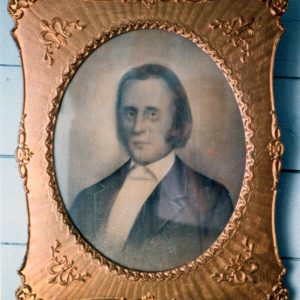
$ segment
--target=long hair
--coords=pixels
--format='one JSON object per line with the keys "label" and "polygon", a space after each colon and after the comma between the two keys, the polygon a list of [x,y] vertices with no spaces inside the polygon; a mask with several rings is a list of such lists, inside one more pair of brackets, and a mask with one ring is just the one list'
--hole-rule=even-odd
{"label": "long hair", "polygon": [[137,80],[146,80],[152,78],[161,79],[166,83],[172,94],[173,103],[175,107],[174,117],[173,119],[172,126],[166,140],[174,148],[180,148],[185,146],[190,136],[192,127],[192,117],[190,108],[185,90],[175,73],[168,68],[164,66],[156,64],[144,64],[146,65],[139,66],[132,69],[123,75],[120,81],[117,92],[116,110],[117,118],[117,128],[119,137],[124,145],[123,135],[121,134],[122,130],[122,125],[120,121],[121,118],[120,109],[124,92],[127,82]]}

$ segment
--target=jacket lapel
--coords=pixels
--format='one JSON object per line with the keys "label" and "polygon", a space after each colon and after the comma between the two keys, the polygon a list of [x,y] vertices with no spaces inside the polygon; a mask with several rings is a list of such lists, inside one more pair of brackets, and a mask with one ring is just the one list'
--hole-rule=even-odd
{"label": "jacket lapel", "polygon": [[96,224],[95,229],[95,235],[102,231],[104,228],[112,206],[115,198],[123,183],[125,179],[129,169],[130,161],[127,161],[124,165],[120,167],[117,171],[110,176],[103,182],[99,185],[99,189],[93,193],[93,204],[94,224]]}
{"label": "jacket lapel", "polygon": [[154,225],[153,235],[155,235],[163,229],[169,221],[174,221],[180,212],[185,208],[186,198],[186,191],[187,185],[186,170],[183,166],[177,157],[175,163],[173,167],[167,175],[161,182],[158,187],[158,193],[156,201],[157,205],[155,213],[156,217],[156,221]]}

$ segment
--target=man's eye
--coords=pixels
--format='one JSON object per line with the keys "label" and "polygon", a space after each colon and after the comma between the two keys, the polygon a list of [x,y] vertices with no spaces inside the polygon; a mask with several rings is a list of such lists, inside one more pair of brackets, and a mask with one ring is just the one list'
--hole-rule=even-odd
{"label": "man's eye", "polygon": [[154,119],[156,119],[158,115],[157,111],[150,111],[148,115],[150,119],[156,120]]}
{"label": "man's eye", "polygon": [[132,110],[127,110],[129,111],[125,111],[124,114],[126,118],[130,119],[134,118],[135,114],[136,113]]}

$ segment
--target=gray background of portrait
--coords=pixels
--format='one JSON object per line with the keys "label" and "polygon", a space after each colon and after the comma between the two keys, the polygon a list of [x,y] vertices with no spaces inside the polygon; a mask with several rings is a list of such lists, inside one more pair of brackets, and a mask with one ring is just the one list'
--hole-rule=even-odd
{"label": "gray background of portrait", "polygon": [[118,83],[123,74],[133,67],[147,63],[156,63],[164,65],[173,70],[178,76],[186,90],[193,115],[193,129],[191,137],[186,147],[177,151],[178,155],[190,166],[197,171],[224,184],[229,191],[234,203],[237,201],[243,178],[245,163],[245,142],[242,121],[234,95],[226,79],[211,58],[190,41],[173,33],[155,30],[142,30],[124,34],[114,38],[97,49],[82,65],[67,88],[58,117],[55,135],[55,167],[60,191],[65,204],[68,208],[78,193],[84,188],[96,182],[110,174],[128,159],[126,152],[120,144],[116,136],[115,100]]}

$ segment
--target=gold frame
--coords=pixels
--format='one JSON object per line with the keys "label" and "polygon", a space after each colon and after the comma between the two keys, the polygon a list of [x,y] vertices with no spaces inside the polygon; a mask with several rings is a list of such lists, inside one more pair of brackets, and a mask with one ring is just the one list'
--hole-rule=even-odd
{"label": "gold frame", "polygon": [[[19,142],[16,155],[27,198],[29,217],[29,243],[26,257],[20,273],[23,283],[16,293],[18,299],[96,299],[126,300],[235,299],[286,299],[288,294],[282,282],[285,271],[279,258],[276,241],[274,216],[276,194],[283,150],[274,107],[272,74],[276,47],[283,30],[279,19],[287,7],[287,0],[74,0],[70,1],[10,0],[8,8],[17,25],[13,34],[19,46],[23,64],[25,98],[19,133]],[[226,77],[233,90],[241,112],[245,131],[246,153],[246,165],[242,189],[234,213],[217,241],[203,254],[188,264],[168,271],[152,272],[141,272],[123,267],[107,259],[84,241],[67,216],[56,182],[53,158],[53,145],[55,125],[63,95],[72,77],[88,55],[111,38],[126,32],[141,29],[155,29],[173,32],[190,40],[211,56]],[[46,224],[52,224],[50,230]]]}

